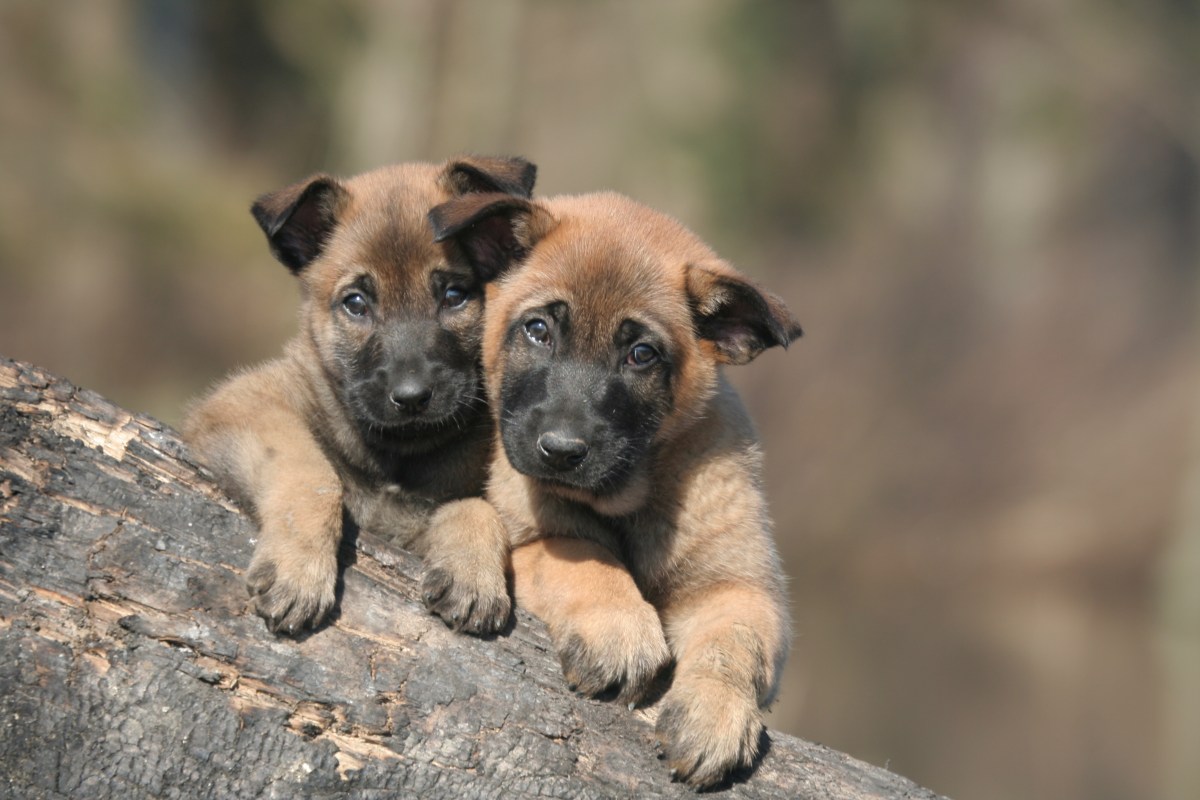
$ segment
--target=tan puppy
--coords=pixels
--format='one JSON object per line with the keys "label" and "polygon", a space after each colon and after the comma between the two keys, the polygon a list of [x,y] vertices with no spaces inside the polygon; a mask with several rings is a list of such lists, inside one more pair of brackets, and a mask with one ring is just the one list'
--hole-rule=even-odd
{"label": "tan puppy", "polygon": [[344,508],[357,525],[411,548],[427,559],[424,587],[427,605],[453,626],[475,633],[493,632],[505,625],[512,611],[507,586],[508,545],[498,519],[481,496],[494,435],[479,371],[484,275],[434,243],[426,214],[438,203],[473,192],[508,192],[528,198],[535,179],[535,166],[521,159],[463,158],[441,165],[404,163],[345,180],[319,175],[260,198],[251,208],[276,257],[299,279],[302,295],[299,330],[282,357],[229,378],[193,407],[184,424],[185,437],[197,455],[256,517],[260,534],[246,579],[258,612],[273,631],[291,633],[319,623],[333,607]]}
{"label": "tan puppy", "polygon": [[656,731],[676,776],[698,787],[713,785],[755,759],[762,734],[762,710],[772,701],[790,640],[783,581],[760,483],[761,455],[751,422],[718,367],[749,362],[764,348],[786,345],[801,333],[784,304],[743,277],[676,221],[616,194],[598,194],[533,202],[502,195],[464,197],[438,207],[430,215],[438,239],[456,242],[464,258],[489,275],[520,263],[488,288],[484,356],[486,379],[503,446],[493,465],[487,495],[511,533],[516,600],[547,622],[570,684],[593,695],[618,686],[621,700],[637,702],[663,664],[675,659],[673,682],[661,704]]}

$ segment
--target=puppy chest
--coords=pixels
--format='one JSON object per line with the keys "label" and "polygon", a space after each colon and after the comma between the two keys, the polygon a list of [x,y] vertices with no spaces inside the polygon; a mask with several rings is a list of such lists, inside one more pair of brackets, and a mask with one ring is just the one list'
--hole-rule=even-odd
{"label": "puppy chest", "polygon": [[440,503],[438,499],[426,493],[411,491],[398,484],[388,484],[378,489],[367,491],[352,489],[346,492],[345,505],[351,517],[360,529],[402,546],[407,546],[425,530],[432,515]]}

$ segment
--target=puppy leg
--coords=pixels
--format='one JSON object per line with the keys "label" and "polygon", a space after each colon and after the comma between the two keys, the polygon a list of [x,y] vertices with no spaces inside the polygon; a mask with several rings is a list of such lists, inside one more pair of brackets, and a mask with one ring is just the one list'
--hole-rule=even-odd
{"label": "puppy leg", "polygon": [[293,635],[305,627],[316,627],[334,606],[337,575],[337,554],[342,532],[342,492],[338,477],[319,452],[299,453],[300,447],[293,446],[291,454],[278,456],[282,463],[288,464],[287,480],[265,485],[260,507],[262,523],[259,539],[246,575],[247,588],[254,597],[256,610],[273,632]]}
{"label": "puppy leg", "polygon": [[619,685],[618,701],[633,705],[644,695],[654,677],[671,658],[655,608],[643,599],[631,575],[609,550],[591,541],[564,537],[549,537],[516,547],[512,554],[516,602],[546,622],[562,663],[564,675],[572,688],[592,696]]}
{"label": "puppy leg", "polygon": [[664,625],[677,663],[673,683],[663,700],[655,731],[675,777],[698,788],[715,785],[735,769],[748,767],[757,755],[762,728],[762,709],[772,700],[787,648],[787,618],[780,600],[770,593],[752,586],[725,584],[687,596],[663,611]]}
{"label": "puppy leg", "polygon": [[260,526],[257,544],[246,575],[246,585],[255,602],[255,609],[273,632],[292,634],[321,622],[334,605],[337,574],[337,552],[342,533],[343,490],[339,479],[299,415],[278,403],[247,375],[224,386],[191,413],[185,423],[185,435],[194,451],[216,474],[225,488],[249,506]]}
{"label": "puppy leg", "polygon": [[444,504],[435,513],[426,532],[414,544],[414,548],[425,558],[426,566],[422,587],[426,606],[456,630],[483,635],[500,631],[509,621],[512,606],[507,584],[507,574],[509,550],[507,531],[493,507],[483,498],[469,498]]}

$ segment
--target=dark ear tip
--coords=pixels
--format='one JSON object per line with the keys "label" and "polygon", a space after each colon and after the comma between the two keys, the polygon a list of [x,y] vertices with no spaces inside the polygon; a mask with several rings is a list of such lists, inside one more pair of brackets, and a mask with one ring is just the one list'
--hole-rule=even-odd
{"label": "dark ear tip", "polygon": [[434,243],[443,242],[476,225],[486,218],[513,212],[530,212],[533,206],[529,200],[504,192],[491,192],[474,194],[449,200],[434,207],[428,212],[427,217],[434,234]]}
{"label": "dark ear tip", "polygon": [[768,327],[775,340],[774,344],[777,344],[786,350],[791,343],[802,336],[803,332],[799,324],[792,320],[788,320],[786,323],[777,319],[773,319],[768,323]]}
{"label": "dark ear tip", "polygon": [[534,187],[536,183],[538,168],[535,164],[522,158],[517,159],[524,164],[521,182],[523,191],[522,196],[530,199]]}
{"label": "dark ear tip", "polygon": [[444,173],[454,194],[501,192],[527,199],[531,199],[537,175],[536,165],[521,156],[494,157],[465,155],[452,160]]}
{"label": "dark ear tip", "polygon": [[265,195],[256,199],[250,207],[250,211],[253,217],[262,230],[269,236],[274,235],[272,214],[266,207],[264,203],[267,196]]}
{"label": "dark ear tip", "polygon": [[427,214],[427,218],[434,233],[434,243],[440,243],[450,238],[452,232],[445,223],[445,209],[447,202],[433,207]]}

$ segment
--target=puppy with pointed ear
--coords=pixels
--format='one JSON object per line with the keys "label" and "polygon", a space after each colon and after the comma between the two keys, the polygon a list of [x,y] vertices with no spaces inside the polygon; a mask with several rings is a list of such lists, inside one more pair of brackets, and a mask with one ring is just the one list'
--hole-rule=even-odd
{"label": "puppy with pointed ear", "polygon": [[744,277],[678,222],[616,194],[600,194],[535,201],[482,193],[451,201],[432,210],[433,230],[481,274],[501,276],[489,286],[483,349],[487,387],[502,444],[492,465],[487,497],[502,518],[515,548],[512,554],[516,600],[547,623],[570,685],[592,695],[612,690],[633,707],[662,668],[674,660],[673,682],[658,707],[657,734],[675,776],[696,787],[713,786],[756,759],[763,729],[762,714],[775,694],[790,638],[783,579],[761,486],[761,452],[749,418],[721,372],[722,365],[746,364],[767,348],[785,347],[802,332],[783,302]]}
{"label": "puppy with pointed ear", "polygon": [[300,330],[281,357],[227,379],[191,408],[183,433],[196,455],[253,515],[259,527],[257,545],[245,578],[257,611],[272,631],[292,634],[319,624],[333,608],[344,513],[358,526],[410,548],[425,558],[424,594],[429,608],[455,628],[483,635],[506,625],[512,607],[507,588],[508,546],[501,523],[481,495],[494,436],[479,369],[484,284],[492,278],[433,240],[426,214],[440,202],[481,192],[529,198],[536,168],[524,159],[465,157],[442,164],[400,164],[343,180],[321,174],[257,199],[251,210],[276,258],[297,277],[301,288]]}

